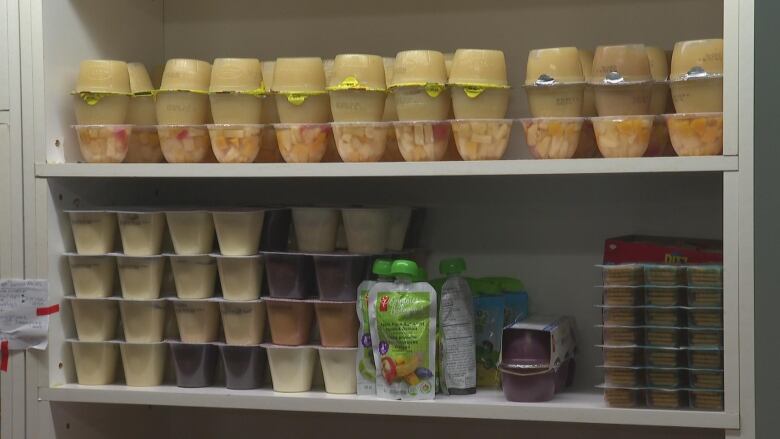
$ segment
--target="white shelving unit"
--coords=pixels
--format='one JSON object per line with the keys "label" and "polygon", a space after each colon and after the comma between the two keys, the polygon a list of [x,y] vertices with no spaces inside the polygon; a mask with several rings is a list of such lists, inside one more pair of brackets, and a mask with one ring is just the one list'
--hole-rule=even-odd
{"label": "white shelving unit", "polygon": [[[480,392],[475,396],[413,403],[328,395],[320,391],[288,396],[267,390],[231,391],[223,388],[181,389],[170,386],[135,390],[121,385],[91,387],[75,384],[72,359],[63,339],[74,334],[68,308],[52,319],[49,351],[44,355],[31,355],[27,364],[27,434],[34,438],[101,437],[98,431],[62,429],[65,421],[80,425],[93,413],[114,413],[117,427],[128,420],[113,405],[208,407],[242,410],[308,412],[596,424],[581,427],[585,437],[616,425],[696,428],[697,437],[752,437],[753,345],[752,320],[752,0],[637,0],[517,2],[456,0],[443,5],[401,0],[392,8],[358,0],[279,2],[188,0],[35,0],[21,4],[25,151],[35,151],[25,162],[25,227],[27,276],[48,277],[53,302],[70,293],[69,278],[60,254],[73,246],[63,209],[76,206],[281,204],[405,203],[428,208],[424,245],[432,250],[431,262],[448,255],[467,255],[470,272],[479,275],[510,273],[520,275],[530,290],[534,311],[575,315],[580,331],[576,388],[545,404],[510,404],[498,392]],[[192,165],[83,164],[73,134],[70,91],[80,59],[97,57],[139,60],[153,67],[172,57],[252,56],[267,60],[280,56],[322,55],[326,58],[345,51],[392,55],[404,48],[428,47],[446,51],[465,46],[500,48],[507,52],[511,82],[521,83],[527,51],[536,47],[644,42],[671,48],[674,41],[723,35],[726,42],[724,106],[725,151],[722,157],[560,160],[530,161],[517,126],[505,161],[428,163]],[[607,408],[597,390],[599,353],[594,347],[601,335],[592,327],[601,317],[592,305],[599,300],[596,285],[604,238],[634,233],[712,238],[724,241],[725,289],[725,411],[715,412]],[[513,90],[510,118],[528,114],[522,89]],[[209,410],[197,414],[239,432],[224,410]],[[670,431],[633,428],[634,438],[662,437]],[[184,411],[164,421],[174,425],[184,422]]]}

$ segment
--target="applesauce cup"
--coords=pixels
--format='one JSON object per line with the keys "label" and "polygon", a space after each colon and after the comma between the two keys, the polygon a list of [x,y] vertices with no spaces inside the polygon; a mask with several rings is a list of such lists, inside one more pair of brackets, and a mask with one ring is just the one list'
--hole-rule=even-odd
{"label": "applesauce cup", "polygon": [[119,307],[125,338],[128,342],[149,343],[160,342],[163,340],[166,321],[168,313],[165,299],[158,299],[154,300],[123,300],[119,302]]}
{"label": "applesauce cup", "polygon": [[116,376],[116,371],[119,352],[117,344],[106,342],[93,342],[69,341],[73,354],[76,372],[77,380],[80,385],[106,385],[114,383]]}
{"label": "applesauce cup", "polygon": [[345,229],[348,250],[353,253],[370,254],[381,253],[386,250],[386,246],[389,227],[390,215],[390,210],[385,208],[350,208],[341,210]]}
{"label": "applesauce cup", "polygon": [[165,214],[162,212],[146,211],[116,211],[122,245],[124,254],[128,256],[152,256],[160,254],[163,236],[165,230],[166,222]]}
{"label": "applesauce cup", "polygon": [[129,142],[133,127],[130,125],[74,125],[73,127],[76,131],[78,136],[80,149],[82,156],[87,163],[120,163],[124,161],[128,152]]}
{"label": "applesauce cup", "polygon": [[281,392],[289,393],[298,392],[306,392],[311,390],[315,364],[317,356],[317,352],[315,348],[310,346],[299,346],[295,347],[287,346],[280,346],[272,344],[263,344],[262,346],[266,348],[268,357],[274,392]]}
{"label": "applesauce cup", "polygon": [[346,348],[318,347],[318,349],[325,385],[326,392],[333,394],[355,394],[357,391],[357,363],[356,358],[357,352],[357,348]]}
{"label": "applesauce cup", "polygon": [[168,354],[167,344],[163,343],[142,343],[124,342],[119,344],[126,385],[132,387],[145,387],[158,386],[162,384],[164,376],[165,365]]}
{"label": "applesauce cup", "polygon": [[72,298],[70,301],[77,334],[80,341],[106,341],[115,339],[118,321],[118,312],[116,300],[106,299],[88,299]]}
{"label": "applesauce cup", "polygon": [[262,134],[264,126],[256,124],[246,124],[242,125],[234,124],[227,124],[223,125],[207,125],[213,152],[218,162],[223,163],[253,163],[261,148],[263,139]]}
{"label": "applesauce cup", "polygon": [[217,272],[216,261],[211,255],[170,255],[171,266],[176,287],[176,295],[181,299],[206,299],[214,296]]}
{"label": "applesauce cup", "polygon": [[647,150],[650,140],[650,136],[655,117],[651,116],[616,116],[592,118],[599,150],[604,157],[608,158],[631,157],[642,157]]}
{"label": "applesauce cup", "polygon": [[220,250],[221,254],[227,256],[248,256],[257,254],[260,243],[264,220],[265,210],[260,209],[235,210],[215,211],[212,214]]}
{"label": "applesauce cup", "polygon": [[111,296],[113,293],[116,266],[114,257],[109,255],[91,256],[67,254],[74,291],[76,297],[83,298],[102,298]]}
{"label": "applesauce cup", "polygon": [[263,277],[263,269],[262,258],[260,255],[244,256],[232,256],[214,255],[217,261],[217,265],[222,292],[225,299],[235,301],[257,300],[260,296]]}
{"label": "applesauce cup", "polygon": [[653,78],[651,74],[650,64],[646,48],[643,44],[628,44],[612,46],[599,46],[596,50],[594,57],[591,76],[591,84],[594,88],[595,102],[599,116],[634,115],[641,115],[650,114]]}
{"label": "applesauce cup", "polygon": [[723,112],[723,39],[718,39],[683,41],[676,43],[672,54],[671,71],[670,75],[673,100],[677,113]]}
{"label": "applesauce cup", "polygon": [[723,113],[692,113],[690,114],[672,114],[664,115],[673,147],[678,156],[692,156],[721,155],[723,151]]}
{"label": "applesauce cup", "polygon": [[529,52],[524,86],[528,99],[530,111],[533,117],[578,117],[583,115],[583,106],[585,86],[585,76],[583,72],[578,49],[574,47],[560,47],[558,48],[536,49]]}
{"label": "applesauce cup", "polygon": [[537,118],[521,120],[526,136],[526,142],[533,157],[537,159],[568,159],[574,156],[580,143],[582,126],[586,118],[577,117],[573,118]]}
{"label": "applesauce cup", "polygon": [[443,159],[449,144],[451,129],[450,121],[424,121],[394,122],[395,134],[398,150],[405,161],[438,161]]}
{"label": "applesauce cup", "polygon": [[131,91],[128,66],[124,61],[104,60],[85,60],[80,63],[78,77],[74,95],[74,107],[76,119],[79,125],[112,124],[121,124],[126,123]]}
{"label": "applesauce cup", "polygon": [[165,260],[165,256],[131,256],[117,255],[117,262],[122,296],[127,299],[155,299],[159,298],[162,283]]}
{"label": "applesauce cup", "polygon": [[220,310],[226,343],[229,345],[255,345],[263,342],[263,331],[265,327],[266,319],[266,312],[265,305],[262,301],[242,302],[232,302],[224,301],[220,303]]}
{"label": "applesauce cup", "polygon": [[502,158],[508,145],[511,133],[512,119],[460,119],[451,121],[453,133],[458,151],[463,160],[498,160]]}
{"label": "applesauce cup", "polygon": [[166,211],[166,217],[170,234],[176,254],[181,255],[198,255],[209,254],[213,248],[214,236],[215,228],[211,213],[206,211],[190,211],[183,210],[179,211]]}
{"label": "applesauce cup", "polygon": [[220,319],[218,302],[205,300],[177,300],[173,302],[175,314],[181,341],[185,343],[209,343],[217,340]]}
{"label": "applesauce cup", "polygon": [[387,84],[385,74],[384,62],[381,56],[360,54],[341,54],[336,56],[327,89],[330,97],[331,111],[334,121],[341,122],[378,122],[382,121],[385,105]]}
{"label": "applesauce cup", "polygon": [[308,207],[292,208],[292,215],[298,249],[305,252],[331,252],[335,250],[336,237],[340,214],[339,209],[328,208]]}
{"label": "applesauce cup", "polygon": [[219,58],[214,60],[211,72],[209,88],[209,96],[212,118],[215,124],[261,124],[263,97],[266,91],[263,82],[262,67],[259,60],[254,58]]}
{"label": "applesauce cup", "polygon": [[275,95],[274,99],[280,122],[285,123],[324,123],[330,120],[330,103],[326,89],[327,81],[324,64],[321,58],[315,57],[299,57],[289,58],[285,57],[277,59],[274,65],[273,74],[274,83],[272,89]]}
{"label": "applesauce cup", "polygon": [[377,162],[381,159],[385,152],[389,132],[391,128],[390,123],[380,122],[333,122],[332,127],[334,136],[339,155],[344,162]]}
{"label": "applesauce cup", "polygon": [[196,125],[206,123],[210,117],[208,92],[212,67],[208,62],[192,59],[170,59],[166,63],[161,82],[160,90],[156,97],[156,111],[159,125],[184,125],[189,124]]}
{"label": "applesauce cup", "polygon": [[200,163],[209,162],[214,157],[208,130],[205,126],[199,125],[158,125],[157,128],[161,149],[166,161],[170,163]]}
{"label": "applesauce cup", "polygon": [[330,125],[326,123],[320,123],[310,124],[278,124],[274,125],[279,150],[284,161],[288,163],[315,163],[320,162],[325,154],[331,129]]}
{"label": "applesauce cup", "polygon": [[112,252],[114,249],[115,238],[117,225],[116,214],[110,211],[92,210],[65,210],[69,217],[75,245],[77,253],[81,255],[100,255]]}
{"label": "applesauce cup", "polygon": [[458,49],[454,55],[448,80],[451,90],[454,118],[459,119],[481,119],[502,118],[506,116],[509,100],[509,86],[507,78],[505,57],[503,51],[493,50],[469,49]]}
{"label": "applesauce cup", "polygon": [[127,163],[158,163],[163,161],[164,157],[160,144],[157,125],[135,125],[130,133],[127,152],[124,161]]}

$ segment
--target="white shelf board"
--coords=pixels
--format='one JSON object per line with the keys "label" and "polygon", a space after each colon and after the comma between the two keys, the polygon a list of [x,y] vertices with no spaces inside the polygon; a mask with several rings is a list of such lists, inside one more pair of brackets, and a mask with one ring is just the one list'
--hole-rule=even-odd
{"label": "white shelf board", "polygon": [[39,389],[39,399],[43,401],[177,406],[289,411],[390,415],[561,422],[691,427],[727,429],[739,428],[739,414],[735,413],[680,410],[621,409],[605,407],[601,393],[562,392],[548,403],[508,403],[500,391],[479,391],[475,396],[439,397],[433,401],[392,401],[352,395],[333,395],[320,391],[300,393],[277,393],[268,389],[244,390],[240,391],[214,387],[189,389],[170,386],[135,388],[122,385],[94,386],[83,386],[76,384],[67,384],[62,386]]}
{"label": "white shelf board", "polygon": [[512,160],[465,162],[409,162],[377,163],[243,164],[94,164],[77,163],[45,164],[36,164],[36,176],[40,178],[72,177],[99,178],[278,178],[382,177],[528,175],[637,173],[698,172],[738,171],[738,156],[711,156],[707,157],[681,157],[551,160]]}

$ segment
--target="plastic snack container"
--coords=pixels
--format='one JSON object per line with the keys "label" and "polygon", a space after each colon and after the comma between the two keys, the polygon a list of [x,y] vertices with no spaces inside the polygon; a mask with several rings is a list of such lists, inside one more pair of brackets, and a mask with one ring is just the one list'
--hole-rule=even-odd
{"label": "plastic snack container", "polygon": [[356,363],[357,348],[340,348],[318,347],[318,351],[324,378],[326,392],[333,394],[354,394],[357,392],[356,367]]}
{"label": "plastic snack container", "polygon": [[126,385],[133,387],[143,387],[158,386],[162,384],[164,375],[165,365],[168,354],[168,349],[166,343],[134,343],[122,342],[119,345],[124,372]]}
{"label": "plastic snack container", "polygon": [[166,216],[169,230],[175,252],[179,255],[202,255],[210,253],[213,249],[214,235],[214,225],[211,213],[206,211],[195,211],[177,210],[166,212]]}
{"label": "plastic snack container", "polygon": [[313,304],[306,301],[287,299],[273,299],[269,298],[265,300],[268,313],[268,318],[272,341],[275,345],[300,346],[308,344],[310,338],[312,322],[314,315]]}
{"label": "plastic snack container", "polygon": [[76,248],[76,252],[81,255],[100,255],[112,252],[114,250],[114,246],[116,231],[116,214],[110,211],[88,210],[79,211],[73,210],[65,210],[69,218]]}
{"label": "plastic snack container", "polygon": [[684,370],[676,369],[678,370],[670,369],[646,369],[646,382],[649,387],[658,388],[674,389],[682,386],[685,381],[685,376],[686,374]]}
{"label": "plastic snack container", "polygon": [[641,348],[635,347],[602,347],[604,366],[615,366],[630,367],[642,364],[642,352]]}
{"label": "plastic snack container", "polygon": [[723,346],[723,329],[702,329],[690,328],[687,330],[688,336],[688,345],[691,347],[704,347],[715,348]]}
{"label": "plastic snack container", "polygon": [[334,122],[332,125],[333,134],[339,155],[344,162],[378,162],[384,155],[387,144],[388,136],[392,128],[391,123],[381,122]]}
{"label": "plastic snack container", "polygon": [[335,302],[315,301],[314,306],[316,313],[322,345],[326,347],[357,347],[358,318],[355,309],[355,302]]}
{"label": "plastic snack container", "polygon": [[689,382],[691,387],[697,389],[717,389],[722,390],[724,385],[724,375],[722,370],[718,371],[712,370],[689,370]]}
{"label": "plastic snack container", "polygon": [[361,255],[341,254],[316,254],[313,256],[317,283],[317,289],[319,293],[319,298],[324,301],[352,301],[356,300],[358,285],[363,281],[369,257]]}
{"label": "plastic snack container", "polygon": [[[203,125],[209,120],[210,110],[208,91],[210,84],[212,66],[208,62],[192,59],[170,59],[166,63],[163,73],[160,89],[156,97],[156,111],[159,125]],[[164,154],[166,147],[162,131],[159,131]],[[168,153],[165,160],[171,161]]]}
{"label": "plastic snack container", "polygon": [[498,119],[506,117],[509,101],[510,89],[507,77],[505,56],[503,52],[498,50],[470,49],[457,49],[453,57],[448,83],[450,87],[453,104],[453,112],[455,119]]}
{"label": "plastic snack container", "polygon": [[221,254],[227,256],[247,256],[256,254],[259,248],[263,226],[265,211],[261,209],[252,209],[248,210],[216,211],[212,213],[215,228]]}
{"label": "plastic snack container", "polygon": [[166,300],[121,300],[119,305],[124,332],[125,340],[134,343],[155,343],[163,341],[166,321],[168,314]]}
{"label": "plastic snack container", "polygon": [[311,390],[312,381],[317,354],[316,348],[309,346],[299,346],[295,347],[285,346],[280,346],[269,344],[263,344],[267,351],[273,386],[274,391],[279,392],[291,393],[296,392],[305,392]]}
{"label": "plastic snack container", "polygon": [[644,265],[644,276],[646,285],[659,286],[677,286],[685,284],[685,267],[676,265],[662,265],[651,264],[647,265]]}
{"label": "plastic snack container", "polygon": [[176,386],[184,388],[199,388],[212,386],[214,382],[218,356],[218,349],[216,345],[210,344],[192,344],[175,342],[171,342],[170,347],[172,352],[176,378]]}
{"label": "plastic snack container", "polygon": [[687,267],[687,280],[689,286],[700,287],[723,287],[723,265],[691,265]]}
{"label": "plastic snack container", "polygon": [[634,157],[643,157],[649,145],[651,133],[655,117],[651,116],[608,116],[591,119],[594,127],[598,148],[602,155],[607,158]]}
{"label": "plastic snack container", "polygon": [[216,58],[211,71],[209,87],[209,99],[212,118],[216,124],[257,124],[261,122],[264,99],[266,92],[263,82],[262,66],[259,60],[254,58]]}
{"label": "plastic snack container", "polygon": [[317,295],[313,260],[310,255],[298,253],[274,252],[264,252],[266,268],[266,274],[270,296],[274,298],[295,299],[303,299]]}
{"label": "plastic snack container", "polygon": [[675,347],[681,346],[685,343],[684,330],[680,328],[670,328],[648,327],[644,329],[645,335],[645,344],[648,346]]}
{"label": "plastic snack container", "polygon": [[219,306],[217,302],[204,300],[184,301],[178,300],[173,302],[177,324],[182,342],[187,343],[209,343],[217,340],[220,319],[219,312]]}
{"label": "plastic snack container", "polygon": [[131,125],[74,125],[73,127],[77,132],[81,154],[84,159],[87,163],[120,163],[124,161],[127,155],[129,147],[128,145],[130,136],[133,128]]}
{"label": "plastic snack container", "polygon": [[612,46],[600,46],[596,49],[593,61],[591,76],[591,84],[594,88],[596,108],[599,116],[649,115],[651,108],[652,86],[654,82],[652,78],[649,60],[645,46],[641,44],[628,44]]}
{"label": "plastic snack container", "polygon": [[723,112],[723,39],[710,39],[702,40],[683,41],[676,43],[673,51],[670,74],[672,95],[676,111],[680,113],[717,112]]}
{"label": "plastic snack container", "polygon": [[340,216],[338,209],[309,207],[292,208],[292,217],[294,225],[297,244],[300,251],[309,252],[331,252],[335,250],[336,234]]}
{"label": "plastic snack container", "polygon": [[603,278],[603,284],[606,286],[638,286],[643,285],[644,280],[643,275],[643,269],[641,265],[637,264],[621,264],[617,265],[598,265],[597,267],[602,268]]}
{"label": "plastic snack container", "polygon": [[260,344],[263,340],[263,336],[266,320],[266,308],[264,303],[259,301],[245,302],[232,302],[224,301],[219,303],[226,342],[229,345],[255,345]]}
{"label": "plastic snack container", "polygon": [[90,256],[67,254],[74,291],[77,298],[99,298],[112,296],[113,292],[116,267],[115,258],[107,255],[99,256]]}
{"label": "plastic snack container", "polygon": [[385,76],[384,62],[381,56],[361,54],[340,54],[335,57],[334,61],[333,70],[330,76],[327,89],[330,97],[331,111],[334,122],[382,122],[387,94],[386,89],[387,84]]}
{"label": "plastic snack container", "polygon": [[723,288],[693,287],[689,287],[687,290],[687,299],[689,307],[697,307],[710,308],[714,307],[719,308],[723,306]]}
{"label": "plastic snack container", "polygon": [[[128,141],[127,152],[123,162],[130,163],[158,163],[164,161],[164,156],[162,152],[156,123],[148,125],[133,125]],[[146,99],[151,99],[151,97],[143,97]],[[135,97],[132,99],[140,99]]]}
{"label": "plastic snack container", "polygon": [[537,159],[566,159],[574,157],[580,144],[581,134],[585,118],[549,118],[521,119],[526,137],[526,142],[533,157]]}
{"label": "plastic snack container", "polygon": [[128,65],[124,61],[104,60],[85,60],[80,63],[76,87],[73,93],[75,115],[78,124],[121,124],[126,122],[130,102],[131,86]]}
{"label": "plastic snack container", "polygon": [[457,119],[452,121],[452,129],[458,151],[463,160],[498,160],[502,158],[508,145],[512,127],[512,119]]}
{"label": "plastic snack container", "polygon": [[69,301],[71,305],[77,334],[79,341],[87,341],[94,342],[111,340],[115,338],[118,321],[118,312],[116,302],[112,300],[100,299],[81,299],[75,298]]}
{"label": "plastic snack container", "polygon": [[117,255],[116,260],[119,276],[122,296],[127,299],[157,299],[160,295],[164,269],[166,260],[164,256],[131,256]]}
{"label": "plastic snack container", "polygon": [[684,406],[685,392],[680,390],[650,389],[645,392],[646,396],[646,403],[648,408],[665,409],[678,409]]}
{"label": "plastic snack container", "polygon": [[633,408],[638,406],[642,400],[642,393],[640,390],[619,388],[604,388],[604,397],[606,402],[609,407],[624,408]]}
{"label": "plastic snack container", "polygon": [[722,411],[724,408],[724,395],[723,391],[692,391],[690,394],[690,406],[692,409],[701,410]]}
{"label": "plastic snack container", "polygon": [[649,286],[645,288],[645,304],[656,306],[682,306],[685,302],[685,289],[677,286]]}
{"label": "plastic snack container", "polygon": [[381,253],[386,250],[386,246],[389,227],[390,215],[390,210],[385,208],[349,208],[341,210],[345,229],[348,250],[353,253],[372,254]]}
{"label": "plastic snack container", "polygon": [[76,370],[77,380],[80,385],[106,385],[114,383],[116,376],[116,372],[118,356],[118,348],[116,344],[107,342],[92,342],[70,341]]}
{"label": "plastic snack container", "polygon": [[[218,162],[223,163],[253,163],[259,153],[262,146],[264,125],[256,124],[223,124],[219,125],[211,124],[207,126],[211,144],[212,151]],[[252,99],[260,100],[258,98],[252,97]]]}
{"label": "plastic snack container", "polygon": [[219,348],[223,363],[225,372],[225,380],[226,388],[231,389],[240,390],[253,389],[262,387],[266,372],[266,350],[259,346],[232,346],[220,345]]}
{"label": "plastic snack container", "polygon": [[217,273],[217,266],[215,258],[209,255],[190,255],[186,256],[176,255],[170,255],[171,266],[176,287],[176,294],[181,299],[204,299],[214,296]]}
{"label": "plastic snack container", "polygon": [[603,300],[602,301],[605,306],[619,306],[629,307],[638,306],[643,304],[643,296],[644,288],[640,287],[630,287],[608,286],[604,286],[602,296]]}
{"label": "plastic snack container", "polygon": [[643,375],[641,369],[627,368],[604,368],[605,384],[609,386],[630,387],[635,387],[643,385]]}
{"label": "plastic snack container", "polygon": [[213,255],[216,259],[220,282],[224,298],[228,300],[239,301],[255,300],[259,298],[261,292],[263,277],[263,265],[262,256],[258,255],[248,256],[231,256]]}
{"label": "plastic snack container", "polygon": [[583,115],[583,104],[586,85],[578,49],[574,47],[560,47],[558,48],[535,49],[529,52],[526,71],[526,77],[524,86],[528,99],[530,111],[533,117],[578,117]]}
{"label": "plastic snack container", "polygon": [[671,114],[665,115],[673,148],[678,156],[698,156],[721,155],[723,150],[723,113],[684,113],[682,114]]}
{"label": "plastic snack container", "polygon": [[116,213],[124,255],[130,256],[151,256],[160,254],[163,236],[166,224],[165,214],[163,212],[143,211],[119,211]]}
{"label": "plastic snack container", "polygon": [[181,125],[157,125],[157,131],[162,153],[166,161],[170,163],[203,163],[216,161],[212,148],[208,130],[206,126],[202,125]]}
{"label": "plastic snack container", "polygon": [[605,345],[614,346],[632,346],[641,344],[643,336],[643,331],[641,328],[629,327],[603,327],[603,341]]}

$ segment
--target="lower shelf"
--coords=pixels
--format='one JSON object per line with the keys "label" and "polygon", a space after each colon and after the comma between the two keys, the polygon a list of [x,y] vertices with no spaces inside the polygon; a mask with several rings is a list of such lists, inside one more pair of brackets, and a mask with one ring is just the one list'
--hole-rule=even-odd
{"label": "lower shelf", "polygon": [[244,409],[389,415],[562,422],[690,427],[729,429],[739,428],[739,413],[607,408],[600,392],[563,392],[552,401],[544,403],[514,403],[506,401],[500,391],[480,391],[473,396],[439,397],[432,401],[391,401],[352,395],[333,395],[322,392],[313,392],[285,394],[266,389],[239,391],[213,387],[209,388],[186,389],[173,386],[134,388],[121,385],[87,386],[69,384],[51,388],[41,388],[38,395],[41,400],[56,402],[73,402],[231,408]]}

